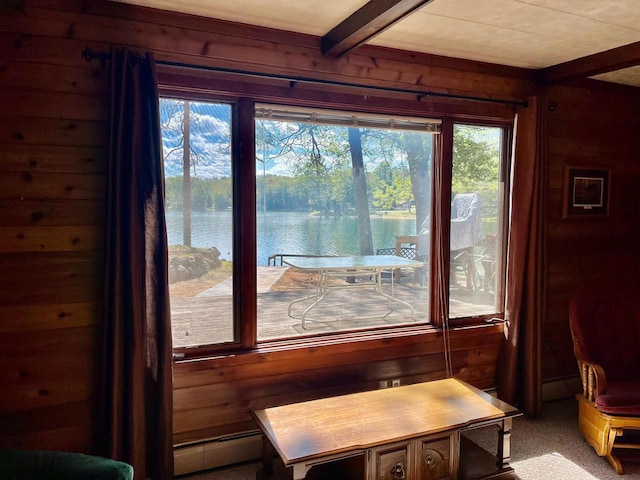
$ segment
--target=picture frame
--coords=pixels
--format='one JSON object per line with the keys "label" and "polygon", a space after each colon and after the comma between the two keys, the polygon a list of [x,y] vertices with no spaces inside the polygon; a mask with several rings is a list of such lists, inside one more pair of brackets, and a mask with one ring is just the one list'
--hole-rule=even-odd
{"label": "picture frame", "polygon": [[606,168],[600,168],[573,166],[565,166],[565,173],[563,211],[563,218],[588,218],[608,216],[609,212],[610,180],[610,169]]}

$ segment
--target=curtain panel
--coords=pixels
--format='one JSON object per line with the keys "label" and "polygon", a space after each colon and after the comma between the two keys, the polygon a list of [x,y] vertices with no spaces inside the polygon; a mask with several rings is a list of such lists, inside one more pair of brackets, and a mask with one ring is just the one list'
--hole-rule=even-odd
{"label": "curtain panel", "polygon": [[136,479],[171,479],[173,474],[172,422],[172,354],[168,284],[167,240],[164,210],[163,162],[155,63],[152,54],[142,57],[126,49],[113,48],[110,53],[111,83],[110,149],[107,176],[105,240],[105,285],[103,407],[104,434],[101,439],[102,454],[133,464]]}
{"label": "curtain panel", "polygon": [[529,416],[537,416],[541,410],[541,347],[543,300],[543,229],[542,216],[544,188],[544,100],[539,97],[529,98],[529,106],[520,110],[516,119],[514,150],[512,172],[512,192],[510,210],[510,223],[507,256],[506,294],[505,298],[506,340],[499,365],[498,394],[501,399],[518,406]]}

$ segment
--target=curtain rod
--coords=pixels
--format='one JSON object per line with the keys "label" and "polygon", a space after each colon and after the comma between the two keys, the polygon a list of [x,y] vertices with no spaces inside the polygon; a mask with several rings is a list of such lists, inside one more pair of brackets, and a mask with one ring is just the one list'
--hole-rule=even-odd
{"label": "curtain rod", "polygon": [[[297,83],[304,83],[320,85],[362,89],[393,93],[413,95],[419,100],[429,97],[449,98],[470,101],[521,106],[525,108],[529,106],[528,101],[493,98],[489,98],[437,92],[370,85],[319,79],[308,77],[263,73],[235,69],[197,65],[169,61],[157,60],[155,64],[159,65],[183,69],[198,70],[239,75],[243,76],[288,81],[292,88]],[[86,47],[81,53],[88,62],[98,58],[103,66],[109,58],[109,54],[104,52],[95,52]]]}

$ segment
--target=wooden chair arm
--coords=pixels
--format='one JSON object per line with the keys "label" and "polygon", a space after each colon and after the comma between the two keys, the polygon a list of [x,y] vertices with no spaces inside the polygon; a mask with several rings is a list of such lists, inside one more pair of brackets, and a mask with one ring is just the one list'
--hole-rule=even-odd
{"label": "wooden chair arm", "polygon": [[600,365],[584,360],[578,360],[583,389],[583,395],[590,401],[594,402],[599,395],[605,393],[607,388],[606,376],[604,370]]}

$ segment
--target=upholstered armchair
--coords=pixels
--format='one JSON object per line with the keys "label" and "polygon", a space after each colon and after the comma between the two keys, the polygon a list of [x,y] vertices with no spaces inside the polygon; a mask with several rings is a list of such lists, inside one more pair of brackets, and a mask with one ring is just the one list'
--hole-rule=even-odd
{"label": "upholstered armchair", "polygon": [[581,288],[571,297],[569,315],[575,355],[579,366],[583,389],[577,396],[579,408],[578,424],[581,434],[600,456],[606,457],[617,473],[623,474],[622,461],[633,457],[634,452],[640,454],[640,286],[617,286],[613,288],[599,286]]}
{"label": "upholstered armchair", "polygon": [[134,471],[132,466],[126,463],[102,457],[70,452],[5,449],[0,449],[0,479],[7,480],[134,480]]}

